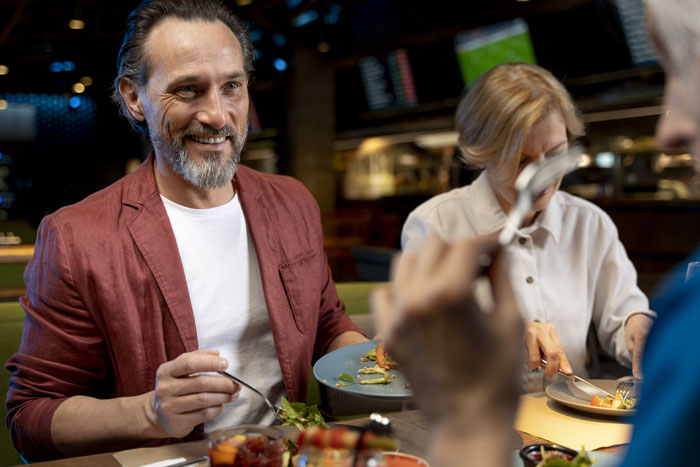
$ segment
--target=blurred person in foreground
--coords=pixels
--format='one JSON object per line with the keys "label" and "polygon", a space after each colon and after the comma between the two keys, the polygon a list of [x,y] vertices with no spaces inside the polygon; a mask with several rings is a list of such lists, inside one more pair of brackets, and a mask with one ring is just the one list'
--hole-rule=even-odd
{"label": "blurred person in foreground", "polygon": [[[586,347],[588,330],[592,322],[602,347],[637,376],[641,376],[641,357],[645,339],[655,314],[650,311],[647,298],[638,287],[636,271],[619,239],[617,229],[608,215],[592,203],[559,190],[560,179],[537,196],[513,242],[503,253],[518,306],[526,321],[525,336],[528,369],[523,370],[523,385],[526,392],[543,391],[559,369],[586,377]],[[583,134],[584,126],[571,97],[562,84],[548,71],[538,66],[524,63],[507,63],[495,67],[481,76],[460,102],[456,112],[456,123],[463,162],[484,170],[471,184],[434,197],[418,207],[408,217],[402,232],[403,251],[415,251],[431,233],[449,241],[490,234],[501,230],[516,200],[515,180],[528,164],[567,151],[574,140]],[[539,368],[541,357],[548,361],[545,371],[531,371]]]}
{"label": "blurred person in foreground", "polygon": [[[389,351],[399,362],[414,385],[418,405],[425,411],[433,426],[432,457],[436,466],[462,466],[466,459],[475,459],[468,465],[510,466],[510,442],[506,434],[511,431],[517,403],[516,384],[505,369],[517,364],[522,348],[516,344],[519,331],[517,313],[508,293],[508,279],[497,262],[489,277],[495,294],[495,309],[485,312],[476,304],[472,294],[478,260],[485,251],[493,251],[493,241],[483,238],[464,240],[452,245],[434,237],[421,251],[400,256],[396,281],[393,287],[375,291],[373,306]],[[622,466],[694,465],[694,448],[700,424],[700,341],[696,336],[700,325],[700,275],[684,280],[685,262],[660,289],[653,304],[659,318],[650,332],[645,346],[643,395],[639,403],[632,440]],[[700,167],[700,22],[700,0],[645,0],[650,36],[659,53],[666,72],[665,100],[667,107],[657,126],[657,145],[662,148],[688,147]],[[689,261],[700,261],[700,250],[695,251]],[[474,339],[457,339],[460,334]]]}
{"label": "blurred person in foreground", "polygon": [[311,362],[331,350],[366,339],[345,315],[326,261],[318,205],[301,183],[290,178],[259,173],[238,164],[246,137],[253,48],[247,31],[231,11],[215,0],[155,0],[142,2],[129,16],[124,43],[119,54],[114,96],[132,125],[152,142],[155,150],[138,169],[104,190],[44,218],[39,229],[35,253],[25,272],[27,295],[20,300],[27,314],[20,349],[6,364],[11,376],[7,399],[8,421],[14,446],[29,459],[44,459],[201,438],[205,431],[244,423],[271,424],[276,420],[260,398],[248,391],[239,396],[240,387],[225,377],[209,373],[226,369],[262,390],[277,405],[284,396],[293,401],[304,400]]}

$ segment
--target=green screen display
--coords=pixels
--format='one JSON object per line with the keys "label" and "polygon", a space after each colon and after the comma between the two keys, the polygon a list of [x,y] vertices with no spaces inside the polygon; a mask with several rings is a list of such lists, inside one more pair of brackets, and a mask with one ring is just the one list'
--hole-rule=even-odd
{"label": "green screen display", "polygon": [[460,33],[455,37],[455,46],[460,69],[464,83],[469,87],[482,74],[498,64],[514,62],[524,62],[536,64],[536,59],[527,24],[524,20],[519,19],[514,20]]}

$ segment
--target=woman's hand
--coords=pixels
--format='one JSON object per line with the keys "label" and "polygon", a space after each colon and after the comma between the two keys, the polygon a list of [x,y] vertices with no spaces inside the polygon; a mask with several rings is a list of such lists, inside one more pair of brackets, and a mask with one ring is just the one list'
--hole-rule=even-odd
{"label": "woman's hand", "polygon": [[541,357],[547,360],[547,365],[545,371],[545,375],[550,379],[561,368],[565,373],[570,374],[574,373],[566,356],[564,347],[556,331],[555,326],[551,323],[544,323],[536,321],[526,321],[526,328],[525,341],[528,358],[528,365],[531,370],[539,369]]}
{"label": "woman's hand", "polygon": [[635,313],[626,320],[624,331],[627,348],[632,357],[632,362],[633,376],[640,379],[643,377],[642,370],[642,356],[646,339],[653,323],[653,319],[647,315],[642,313]]}

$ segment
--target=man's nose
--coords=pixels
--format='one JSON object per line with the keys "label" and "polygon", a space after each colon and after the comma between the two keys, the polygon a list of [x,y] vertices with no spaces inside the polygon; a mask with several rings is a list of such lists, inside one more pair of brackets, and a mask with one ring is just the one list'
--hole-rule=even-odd
{"label": "man's nose", "polygon": [[206,94],[204,99],[201,102],[201,107],[195,116],[200,123],[207,125],[212,128],[219,129],[224,127],[227,122],[227,118],[225,104],[218,90],[212,90]]}

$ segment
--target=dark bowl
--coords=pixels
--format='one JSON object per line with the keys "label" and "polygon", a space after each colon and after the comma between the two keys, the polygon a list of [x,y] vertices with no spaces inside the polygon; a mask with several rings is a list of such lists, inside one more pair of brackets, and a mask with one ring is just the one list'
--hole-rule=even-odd
{"label": "dark bowl", "polygon": [[553,451],[570,457],[563,457],[568,460],[572,460],[579,453],[572,449],[555,444],[543,443],[538,443],[525,446],[519,451],[520,458],[521,458],[525,467],[535,467],[541,460],[541,448],[544,447],[545,454]]}

